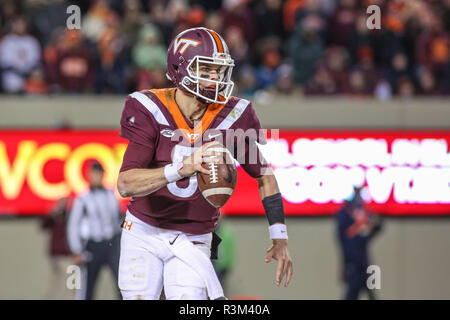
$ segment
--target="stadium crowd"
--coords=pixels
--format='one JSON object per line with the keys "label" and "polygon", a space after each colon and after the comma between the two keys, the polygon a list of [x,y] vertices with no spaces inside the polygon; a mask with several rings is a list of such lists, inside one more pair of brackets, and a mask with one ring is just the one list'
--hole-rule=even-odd
{"label": "stadium crowd", "polygon": [[[205,26],[222,34],[235,61],[234,77],[239,95],[250,98],[258,92],[301,93],[308,96],[323,95],[373,96],[381,100],[389,100],[392,96],[409,97],[421,95],[448,95],[450,91],[450,0],[196,0],[93,0],[73,1],[51,0],[0,0],[0,92],[26,94],[79,93],[98,93],[125,94],[136,90],[169,86],[165,76],[167,49],[173,36],[190,27]],[[81,29],[68,30],[66,22],[68,18],[67,7],[73,4],[78,5],[81,12]],[[369,15],[366,10],[369,5],[378,5],[381,10],[381,29],[369,30],[366,23]]]}

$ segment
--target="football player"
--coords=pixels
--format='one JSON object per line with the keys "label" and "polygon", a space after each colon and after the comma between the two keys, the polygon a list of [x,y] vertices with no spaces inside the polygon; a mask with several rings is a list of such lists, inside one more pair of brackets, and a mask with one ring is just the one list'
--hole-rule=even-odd
{"label": "football player", "polygon": [[[241,145],[244,155],[238,158],[244,170],[257,180],[260,194],[269,223],[269,234],[273,244],[267,251],[266,261],[278,260],[275,281],[279,286],[285,276],[285,287],[290,283],[293,266],[287,247],[287,233],[282,200],[275,177],[258,151],[256,161],[251,161],[249,154],[256,148],[256,142],[265,143],[258,134],[246,135],[249,131],[256,132],[262,128],[250,101],[231,96],[234,84],[231,79],[234,62],[222,37],[212,30],[204,28],[193,28],[182,32],[174,38],[168,50],[167,67],[167,77],[175,84],[174,88],[141,91],[132,93],[127,97],[121,119],[121,136],[129,140],[118,179],[118,190],[123,197],[131,197],[122,233],[119,273],[119,286],[124,299],[159,299],[163,286],[166,299],[226,299],[210,260],[218,241],[213,232],[218,224],[219,210],[207,202],[198,189],[196,172],[211,173],[200,165],[216,160],[216,153],[207,149],[222,143],[228,146],[231,138],[236,142],[232,151],[234,156]],[[226,132],[239,132],[233,135]]]}

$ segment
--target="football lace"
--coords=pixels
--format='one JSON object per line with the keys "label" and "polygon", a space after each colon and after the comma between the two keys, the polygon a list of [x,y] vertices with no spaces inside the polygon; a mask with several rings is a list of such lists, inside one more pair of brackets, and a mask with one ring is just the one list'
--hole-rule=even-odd
{"label": "football lace", "polygon": [[210,177],[210,183],[216,183],[218,182],[217,169],[217,164],[211,162],[210,164],[209,162],[209,168],[211,172]]}

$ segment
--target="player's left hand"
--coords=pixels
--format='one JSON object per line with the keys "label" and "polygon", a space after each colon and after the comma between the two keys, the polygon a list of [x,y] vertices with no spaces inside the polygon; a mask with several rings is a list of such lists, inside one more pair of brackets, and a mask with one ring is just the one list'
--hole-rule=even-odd
{"label": "player's left hand", "polygon": [[277,286],[279,286],[284,276],[286,275],[285,285],[283,286],[287,287],[291,279],[293,272],[293,262],[289,254],[287,247],[287,240],[283,239],[274,239],[273,244],[267,251],[266,259],[266,263],[269,263],[272,259],[272,258],[278,261],[277,269],[276,274],[276,282]]}
{"label": "player's left hand", "polygon": [[84,265],[87,261],[84,255],[82,254],[75,254],[74,256],[73,254],[72,260],[73,258],[73,263],[76,265],[80,266]]}

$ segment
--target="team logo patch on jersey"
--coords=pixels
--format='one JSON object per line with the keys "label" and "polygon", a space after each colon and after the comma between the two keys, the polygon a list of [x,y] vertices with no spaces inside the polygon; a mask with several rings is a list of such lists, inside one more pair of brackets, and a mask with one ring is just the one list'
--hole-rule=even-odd
{"label": "team logo patch on jersey", "polygon": [[196,140],[195,139],[201,134],[197,133],[187,133],[187,134],[192,142]]}
{"label": "team logo patch on jersey", "polygon": [[234,119],[235,119],[239,118],[242,113],[242,111],[238,110],[234,110],[234,109],[230,112],[230,116]]}
{"label": "team logo patch on jersey", "polygon": [[166,137],[171,138],[173,137],[175,133],[172,130],[168,129],[164,129],[160,131],[161,135],[165,136]]}

